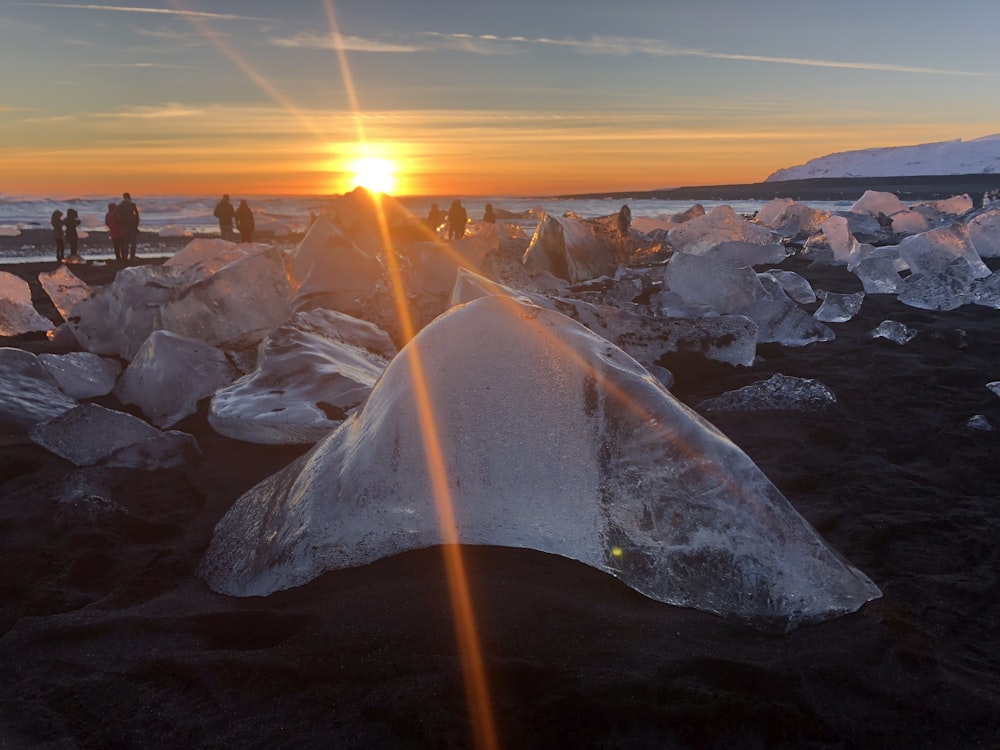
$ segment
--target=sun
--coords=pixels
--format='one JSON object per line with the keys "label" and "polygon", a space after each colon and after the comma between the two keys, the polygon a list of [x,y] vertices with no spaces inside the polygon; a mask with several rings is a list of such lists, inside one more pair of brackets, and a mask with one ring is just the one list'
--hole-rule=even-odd
{"label": "sun", "polygon": [[353,162],[348,166],[353,175],[352,180],[352,187],[362,187],[372,192],[391,194],[395,186],[395,167],[393,163],[386,159],[374,157],[366,157]]}

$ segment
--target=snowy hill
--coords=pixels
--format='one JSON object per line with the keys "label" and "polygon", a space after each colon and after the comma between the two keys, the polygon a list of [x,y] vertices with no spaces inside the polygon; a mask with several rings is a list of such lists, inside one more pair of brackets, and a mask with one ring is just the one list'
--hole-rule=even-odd
{"label": "snowy hill", "polygon": [[802,165],[777,170],[765,180],[769,182],[818,178],[915,176],[924,175],[1000,174],[1000,133],[968,141],[956,140],[907,146],[868,149],[836,153],[814,159]]}

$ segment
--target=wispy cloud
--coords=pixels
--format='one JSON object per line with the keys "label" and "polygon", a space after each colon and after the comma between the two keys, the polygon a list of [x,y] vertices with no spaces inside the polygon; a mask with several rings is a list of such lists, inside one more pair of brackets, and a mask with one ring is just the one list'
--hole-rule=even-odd
{"label": "wispy cloud", "polygon": [[[347,51],[364,52],[395,53],[409,53],[421,51],[421,47],[413,44],[404,44],[382,41],[355,36],[340,36],[341,48]],[[334,49],[333,35],[329,33],[303,32],[289,37],[278,37],[272,40],[272,44],[279,47],[310,49]]]}
{"label": "wispy cloud", "polygon": [[18,3],[18,5],[29,5],[33,7],[43,7],[92,11],[121,12],[177,16],[203,19],[230,20],[270,21],[274,19],[254,17],[227,13],[217,13],[176,9],[121,6],[93,4],[53,3]]}
{"label": "wispy cloud", "polygon": [[557,39],[544,37],[532,38],[520,36],[500,37],[493,35],[447,34],[440,32],[427,32],[423,35],[438,40],[453,48],[483,54],[502,54],[512,45],[526,45],[560,47],[584,53],[616,56],[639,55],[662,57],[691,57],[812,67],[971,77],[994,77],[999,74],[989,71],[971,71],[885,63],[758,55],[679,47],[664,41],[632,37],[594,36],[587,39]]}
{"label": "wispy cloud", "polygon": [[87,64],[80,66],[87,68],[114,68],[133,69],[150,68],[173,69],[194,69],[190,66],[186,66],[162,63],[137,62],[135,63],[101,63]]}

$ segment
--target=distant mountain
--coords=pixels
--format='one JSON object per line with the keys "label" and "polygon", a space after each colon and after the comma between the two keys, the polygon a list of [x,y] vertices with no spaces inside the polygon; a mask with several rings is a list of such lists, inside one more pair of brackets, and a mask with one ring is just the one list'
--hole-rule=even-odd
{"label": "distant mountain", "polygon": [[907,146],[868,149],[836,153],[811,160],[802,165],[778,170],[769,176],[765,182],[830,178],[895,177],[905,176],[938,175],[1000,174],[1000,133],[968,141],[956,140]]}

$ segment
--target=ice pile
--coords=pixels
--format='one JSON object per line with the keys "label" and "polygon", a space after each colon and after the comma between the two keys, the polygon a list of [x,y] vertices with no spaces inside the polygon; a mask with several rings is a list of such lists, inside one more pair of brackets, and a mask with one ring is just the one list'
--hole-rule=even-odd
{"label": "ice pile", "polygon": [[[608,572],[656,601],[708,610],[778,632],[848,612],[881,595],[876,585],[831,550],[742,451],[671,395],[630,357],[562,314],[492,295],[455,307],[421,331],[391,362],[362,409],[300,459],[243,495],[217,526],[199,571],[214,590],[240,596],[262,595],[303,584],[328,570],[364,565],[382,557],[448,541],[441,529],[440,505],[449,503],[459,542],[531,548],[572,558]],[[430,404],[447,486],[444,498],[423,437],[421,404]]]}

